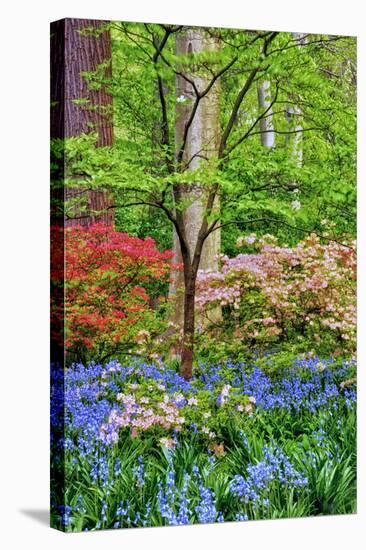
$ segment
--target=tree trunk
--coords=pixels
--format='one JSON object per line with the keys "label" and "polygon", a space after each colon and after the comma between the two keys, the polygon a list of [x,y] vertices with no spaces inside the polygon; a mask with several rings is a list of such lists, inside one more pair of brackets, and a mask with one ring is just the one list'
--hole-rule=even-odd
{"label": "tree trunk", "polygon": [[270,91],[270,81],[265,80],[263,81],[258,81],[257,90],[258,97],[259,115],[264,112],[268,110],[264,118],[260,119],[261,142],[264,147],[271,148],[275,146],[275,137],[273,117],[273,112],[272,107],[270,107],[271,102]]}
{"label": "tree trunk", "polygon": [[[109,77],[111,73],[111,49],[110,32],[105,27],[106,21],[82,19],[65,19],[51,23],[51,138],[58,138],[62,139],[96,131],[98,135],[97,146],[111,146],[113,142],[113,119],[112,96],[102,84],[98,89],[89,86],[87,80],[81,73],[92,73],[96,71],[101,71],[101,76]],[[113,225],[114,216],[111,207],[111,200],[107,192],[99,190],[86,191],[86,199],[87,205],[86,212],[81,213],[76,207],[71,219],[64,220],[66,226],[82,225],[87,227],[97,221],[102,221],[108,225]],[[76,197],[82,193],[80,189],[68,188],[65,194],[64,200]]]}
{"label": "tree trunk", "polygon": [[194,347],[195,319],[195,298],[196,274],[191,270],[189,270],[184,279],[185,284],[184,301],[183,340],[180,373],[186,380],[190,380],[192,377]]}
{"label": "tree trunk", "polygon": [[[289,126],[289,130],[294,133],[287,135],[286,142],[291,157],[295,163],[296,167],[301,168],[303,163],[303,137],[302,114],[302,110],[295,102],[292,104],[288,105],[286,112],[286,116]],[[293,39],[298,41],[300,48],[306,43],[306,35],[302,33],[292,33]]]}
{"label": "tree trunk", "polygon": [[290,158],[292,158],[296,166],[301,169],[303,161],[303,155],[302,140],[303,136],[302,132],[303,128],[302,123],[302,112],[300,108],[296,105],[288,105],[286,115],[289,126],[289,130],[294,133],[287,135],[286,140],[286,144],[288,148],[289,152]]}
{"label": "tree trunk", "polygon": [[[201,165],[217,158],[219,145],[220,131],[220,90],[218,80],[206,96],[200,100],[199,105],[189,130],[182,160],[182,166],[178,168],[194,171]],[[208,189],[198,182],[193,184],[184,186],[181,193],[183,201],[188,201],[183,213],[184,226],[191,257],[196,246],[198,233],[204,218]],[[191,306],[191,301],[187,301],[183,271],[173,268],[183,261],[178,237],[174,229],[173,236],[173,249],[174,255],[169,292],[169,297],[172,304],[172,310],[170,318],[174,325],[176,330],[186,326],[186,308]],[[181,146],[184,134],[185,127],[189,119],[196,96],[192,85],[183,77],[179,75],[176,78],[176,93],[177,97],[175,139],[177,152]],[[208,37],[203,29],[192,28],[177,34],[176,41],[176,54],[181,55],[190,55],[207,51],[215,52],[219,46],[217,38]],[[217,270],[221,243],[220,232],[218,229],[208,237],[203,246],[199,268]],[[211,79],[211,75],[207,76],[199,66],[199,60],[195,70],[184,74],[193,81],[200,92],[206,88]],[[221,309],[217,308],[211,315],[211,320],[219,320],[221,316]],[[196,314],[199,323],[204,324],[203,317]],[[217,197],[214,208],[218,210],[220,206]],[[179,350],[175,350],[176,355],[180,355]],[[190,355],[184,350],[184,356]],[[185,71],[184,67],[180,70]]]}

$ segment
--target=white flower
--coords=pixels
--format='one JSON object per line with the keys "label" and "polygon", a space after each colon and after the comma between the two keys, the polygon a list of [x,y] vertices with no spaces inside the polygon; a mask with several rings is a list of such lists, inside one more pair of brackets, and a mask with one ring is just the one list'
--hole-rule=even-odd
{"label": "white flower", "polygon": [[188,405],[198,405],[198,402],[196,398],[194,397],[192,397],[188,399]]}
{"label": "white flower", "polygon": [[253,244],[256,240],[256,235],[254,234],[252,234],[246,237],[245,238],[246,243],[249,244]]}
{"label": "white flower", "polygon": [[229,391],[231,387],[229,384],[225,384],[227,385],[224,385],[221,392],[221,396],[223,397],[227,397],[229,395]]}
{"label": "white flower", "polygon": [[322,372],[326,369],[326,365],[324,363],[320,362],[316,364],[316,368],[321,372]]}
{"label": "white flower", "polygon": [[249,245],[253,244],[256,240],[256,235],[257,234],[253,233],[252,234],[245,236],[238,237],[237,241],[236,242],[236,246],[239,247],[243,246],[245,244],[249,244]]}
{"label": "white flower", "polygon": [[295,200],[291,202],[291,205],[294,210],[299,210],[301,207],[301,202],[299,200]]}
{"label": "white flower", "polygon": [[176,98],[177,103],[184,103],[186,100],[187,99],[186,96],[182,95],[180,95],[180,96]]}

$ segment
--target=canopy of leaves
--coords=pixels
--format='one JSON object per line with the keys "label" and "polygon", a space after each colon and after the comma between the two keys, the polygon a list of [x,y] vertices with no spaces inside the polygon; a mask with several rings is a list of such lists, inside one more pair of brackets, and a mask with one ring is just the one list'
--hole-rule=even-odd
{"label": "canopy of leaves", "polygon": [[[223,253],[234,254],[233,244],[243,231],[272,232],[283,242],[294,244],[305,235],[313,231],[325,237],[348,238],[355,233],[356,75],[355,38],[323,35],[298,35],[284,32],[246,31],[230,29],[204,29],[205,35],[219,38],[220,47],[216,50],[182,56],[176,55],[175,42],[177,34],[187,31],[185,27],[151,24],[111,23],[113,50],[113,77],[107,83],[114,97],[114,123],[116,139],[113,148],[95,148],[95,139],[92,135],[70,139],[66,152],[68,171],[67,184],[109,188],[114,193],[117,228],[142,237],[152,233],[161,249],[171,245],[171,221],[166,214],[189,206],[189,202],[172,205],[172,187],[178,183],[184,186],[199,181],[201,185],[220,184],[221,212],[217,227],[222,226]],[[175,83],[178,74],[188,80],[193,72],[201,78],[218,81],[221,89],[221,138],[219,158],[203,163],[194,173],[176,159],[182,144],[175,141],[175,122],[177,102],[188,102],[194,109],[194,100],[177,96]],[[257,97],[257,82],[269,80],[276,146],[272,148],[263,147],[260,140],[260,120],[269,113],[259,111]],[[302,162],[301,167],[291,153],[291,144],[299,126],[301,131]],[[101,82],[101,71],[86,76],[91,84]],[[298,108],[290,124],[288,114],[292,105]]]}

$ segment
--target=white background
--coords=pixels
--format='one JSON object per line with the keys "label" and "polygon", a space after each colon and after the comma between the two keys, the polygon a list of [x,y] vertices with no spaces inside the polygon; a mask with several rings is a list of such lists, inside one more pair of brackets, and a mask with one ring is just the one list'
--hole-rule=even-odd
{"label": "white background", "polygon": [[[1,461],[0,506],[0,544],[5,549],[113,548],[158,549],[235,548],[357,549],[365,546],[361,535],[362,523],[366,524],[365,469],[365,346],[364,341],[366,301],[365,268],[365,233],[366,205],[365,180],[366,30],[361,1],[281,0],[229,0],[216,4],[211,0],[132,1],[127,3],[107,0],[62,0],[47,3],[34,1],[22,2],[9,0],[2,9],[0,36],[2,42],[0,50],[1,99],[0,134],[1,141],[0,236],[1,345],[0,366],[0,457]],[[295,520],[284,520],[185,527],[143,529],[66,535],[48,528],[48,426],[49,420],[48,391],[48,279],[48,222],[49,200],[48,160],[49,56],[48,43],[49,21],[64,17],[77,17],[227,26],[243,28],[358,35],[359,51],[359,175],[359,420],[358,435],[359,457],[359,482],[358,515]]]}

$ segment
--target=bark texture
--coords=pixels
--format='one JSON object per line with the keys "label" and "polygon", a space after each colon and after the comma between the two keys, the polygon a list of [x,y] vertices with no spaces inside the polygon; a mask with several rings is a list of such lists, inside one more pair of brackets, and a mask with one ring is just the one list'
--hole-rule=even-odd
{"label": "bark texture", "polygon": [[[217,80],[206,96],[201,99],[189,129],[182,159],[182,169],[197,170],[201,164],[217,158],[220,138],[220,87]],[[182,214],[190,255],[192,259],[205,212],[208,192],[208,186],[202,186],[199,181],[191,185],[181,186],[181,200],[187,205]],[[176,92],[177,96],[176,113],[175,139],[177,155],[182,144],[186,126],[189,120],[196,97],[193,85],[182,76],[177,74],[176,81]],[[219,47],[218,40],[207,36],[202,28],[186,29],[176,37],[176,53],[181,56],[198,54],[207,51],[216,51]],[[194,307],[187,302],[184,271],[179,271],[172,269],[169,297],[173,305],[171,320],[176,326],[181,327],[184,323],[184,310],[188,307]],[[208,269],[217,270],[221,242],[219,229],[210,234],[204,242],[200,259],[199,269]],[[210,81],[210,77],[204,74],[198,63],[187,74],[182,68],[182,73],[194,83],[199,92],[204,91]],[[174,263],[179,265],[183,262],[180,243],[175,229],[173,239]],[[219,307],[211,315],[210,320],[218,320],[222,315]],[[205,320],[198,314],[197,318],[198,324],[204,324]],[[214,209],[218,210],[220,206],[216,196]]]}
{"label": "bark texture", "polygon": [[[105,21],[82,19],[65,19],[51,23],[51,138],[57,138],[62,139],[79,135],[84,133],[97,132],[98,136],[97,146],[111,146],[113,142],[113,118],[112,96],[102,84],[97,90],[90,86],[87,79],[83,73],[90,73],[100,71],[101,76],[111,76],[111,47],[110,34]],[[106,192],[93,190],[87,192],[87,212],[82,214],[76,211],[72,219],[65,220],[65,225],[70,226],[79,224],[87,226],[96,221],[101,221],[112,226],[114,218],[110,198]],[[76,197],[81,194],[79,189],[67,189],[65,200]]]}
{"label": "bark texture", "polygon": [[273,111],[271,106],[270,85],[270,80],[264,80],[262,81],[258,81],[257,90],[258,98],[259,114],[260,114],[268,110],[265,116],[260,120],[261,142],[264,147],[271,148],[275,146],[275,137],[273,115]]}

